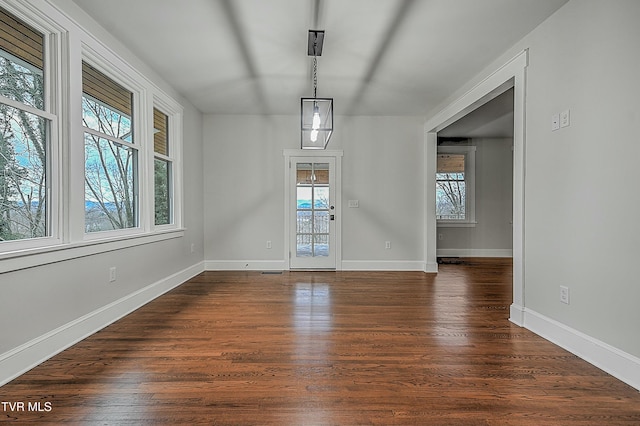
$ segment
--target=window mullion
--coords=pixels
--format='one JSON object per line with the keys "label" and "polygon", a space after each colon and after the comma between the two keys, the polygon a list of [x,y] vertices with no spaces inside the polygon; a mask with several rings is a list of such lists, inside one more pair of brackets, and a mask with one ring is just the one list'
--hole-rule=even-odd
{"label": "window mullion", "polygon": [[31,114],[39,116],[47,120],[52,121],[56,120],[56,115],[31,106],[11,99],[0,95],[0,103],[10,106],[14,108],[22,110]]}
{"label": "window mullion", "polygon": [[84,132],[95,136],[99,138],[107,140],[115,144],[121,145],[139,151],[140,147],[134,143],[129,142],[109,135],[83,126]]}

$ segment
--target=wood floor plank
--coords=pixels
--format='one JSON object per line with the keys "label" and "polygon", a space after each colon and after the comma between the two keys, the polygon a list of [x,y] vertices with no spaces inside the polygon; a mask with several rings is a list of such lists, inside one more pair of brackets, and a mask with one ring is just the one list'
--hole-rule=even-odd
{"label": "wood floor plank", "polygon": [[257,272],[206,272],[56,356],[3,387],[0,391],[2,401],[49,404],[50,411],[1,411],[0,420],[20,424],[175,424],[352,425],[356,424],[517,425],[640,425],[640,393],[573,355],[508,321],[511,298],[511,263],[503,259],[476,259],[460,265],[441,265],[437,275],[414,272],[285,272],[281,274],[261,274]]}

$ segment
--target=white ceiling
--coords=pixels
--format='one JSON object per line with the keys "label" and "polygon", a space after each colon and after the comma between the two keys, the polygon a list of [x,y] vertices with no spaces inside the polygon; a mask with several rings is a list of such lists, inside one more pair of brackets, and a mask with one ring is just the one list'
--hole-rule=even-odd
{"label": "white ceiling", "polygon": [[438,132],[438,138],[512,138],[514,134],[514,90],[512,88],[474,110],[450,125]]}
{"label": "white ceiling", "polygon": [[307,56],[307,34],[309,29],[326,30],[323,55],[318,58],[318,97],[334,97],[335,113],[339,115],[428,115],[431,110],[564,4],[568,0],[107,0],[73,0],[83,9],[129,48],[204,113],[239,114],[298,114],[301,97],[312,96],[311,69],[312,58]]}

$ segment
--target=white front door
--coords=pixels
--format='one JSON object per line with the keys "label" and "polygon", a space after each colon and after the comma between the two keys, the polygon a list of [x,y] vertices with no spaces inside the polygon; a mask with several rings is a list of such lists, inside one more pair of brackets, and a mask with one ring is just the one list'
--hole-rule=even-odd
{"label": "white front door", "polygon": [[288,204],[289,212],[289,252],[291,269],[336,269],[336,222],[337,218],[336,201],[336,161],[335,157],[314,157],[291,157],[289,176],[290,199]]}

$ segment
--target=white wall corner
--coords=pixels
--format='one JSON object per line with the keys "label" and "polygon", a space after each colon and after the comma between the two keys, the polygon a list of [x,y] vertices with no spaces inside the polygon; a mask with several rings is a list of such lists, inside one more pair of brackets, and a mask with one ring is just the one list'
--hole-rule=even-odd
{"label": "white wall corner", "polygon": [[187,281],[204,270],[204,263],[201,262],[154,283],[64,325],[0,355],[0,386],[5,384],[73,345],[141,307],[147,303]]}
{"label": "white wall corner", "polygon": [[524,308],[524,327],[588,362],[607,373],[640,391],[640,359],[590,336],[580,332],[530,309]]}

